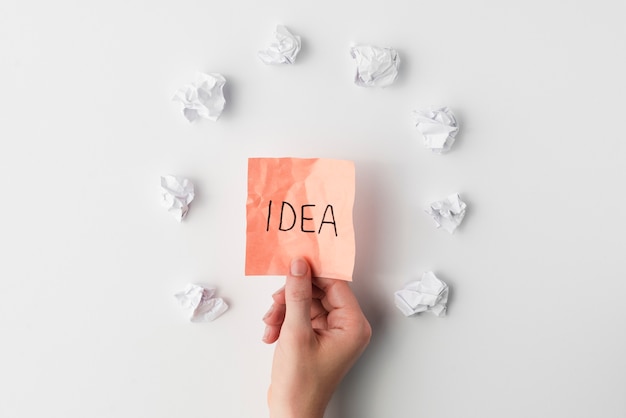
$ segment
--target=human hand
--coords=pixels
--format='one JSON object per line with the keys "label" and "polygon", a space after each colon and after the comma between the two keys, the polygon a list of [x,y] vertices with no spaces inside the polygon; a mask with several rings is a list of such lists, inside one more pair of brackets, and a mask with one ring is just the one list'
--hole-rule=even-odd
{"label": "human hand", "polygon": [[278,341],[275,348],[268,399],[271,418],[322,418],[327,405],[335,389],[369,343],[371,335],[371,328],[347,282],[323,278],[311,278],[311,271],[305,259],[297,258],[292,260],[285,286],[273,295],[273,303],[263,320],[266,325],[263,341],[267,343]]}

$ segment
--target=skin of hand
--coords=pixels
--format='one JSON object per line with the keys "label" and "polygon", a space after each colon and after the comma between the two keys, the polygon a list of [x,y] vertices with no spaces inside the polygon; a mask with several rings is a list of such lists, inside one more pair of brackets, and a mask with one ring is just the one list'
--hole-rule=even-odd
{"label": "skin of hand", "polygon": [[322,278],[311,278],[311,270],[305,259],[297,258],[292,260],[285,286],[273,295],[273,303],[263,319],[266,325],[263,341],[269,344],[277,342],[274,354],[268,400],[271,418],[322,418],[328,403],[337,386],[365,349],[371,338],[371,329],[347,281]]}

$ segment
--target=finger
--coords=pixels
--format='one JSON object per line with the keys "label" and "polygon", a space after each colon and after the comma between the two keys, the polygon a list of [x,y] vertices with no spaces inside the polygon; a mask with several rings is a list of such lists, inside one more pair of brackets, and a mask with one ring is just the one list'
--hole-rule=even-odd
{"label": "finger", "polygon": [[327,318],[328,312],[323,306],[321,300],[313,299],[311,309],[311,325],[314,330],[327,329]]}
{"label": "finger", "polygon": [[279,337],[281,329],[281,325],[267,325],[265,329],[262,341],[268,344],[271,344],[275,342]]}
{"label": "finger", "polygon": [[[272,296],[273,299],[275,303],[284,304],[285,304],[285,287],[283,286],[282,288],[275,292]],[[315,299],[319,299],[324,298],[325,294],[319,287],[314,284],[312,288],[312,298]]]}
{"label": "finger", "polygon": [[321,278],[315,278],[314,281],[315,285],[321,289],[325,294],[321,301],[325,309],[330,312],[337,309],[346,309],[360,313],[361,309],[357,300],[349,285],[346,281],[333,279]]}
{"label": "finger", "polygon": [[322,306],[321,300],[313,299],[312,302],[310,314],[311,321],[318,317],[327,315],[328,313],[326,309]]}
{"label": "finger", "polygon": [[[265,315],[262,320],[267,325],[281,325],[284,321],[286,309],[286,305],[274,303],[270,308]],[[310,314],[311,322],[318,317],[327,315],[328,312],[326,310],[319,299],[312,299]]]}
{"label": "finger", "polygon": [[316,284],[326,292],[326,297],[320,301],[324,307],[328,312],[326,319],[326,329],[331,330],[341,330],[348,333],[353,336],[354,340],[360,342],[357,346],[364,347],[368,344],[371,337],[371,327],[362,311],[356,298],[347,282],[341,280],[325,279],[319,279]]}
{"label": "finger", "polygon": [[313,330],[317,331],[324,330],[328,330],[328,319],[327,314],[323,314],[316,317],[316,318],[312,319],[311,323]]}
{"label": "finger", "polygon": [[286,306],[283,304],[278,304],[274,303],[267,312],[263,318],[263,322],[267,325],[282,325],[285,317]]}
{"label": "finger", "polygon": [[295,329],[311,329],[310,315],[312,294],[312,285],[310,269],[307,262],[302,258],[294,258],[291,263],[289,273],[286,277],[285,292],[286,311],[284,324]]}
{"label": "finger", "polygon": [[272,295],[273,300],[277,303],[280,303],[284,304],[285,302],[284,297],[285,287],[284,284],[281,288],[274,293]]}

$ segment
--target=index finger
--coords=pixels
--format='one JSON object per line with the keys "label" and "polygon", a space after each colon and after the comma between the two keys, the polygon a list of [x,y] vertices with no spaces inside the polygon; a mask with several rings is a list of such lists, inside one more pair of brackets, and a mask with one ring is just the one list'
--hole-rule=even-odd
{"label": "index finger", "polygon": [[360,306],[352,290],[347,282],[343,280],[323,278],[314,278],[313,283],[326,295],[322,299],[322,303],[329,312],[336,309],[348,309],[348,310],[361,312]]}
{"label": "index finger", "polygon": [[[275,303],[284,305],[286,303],[285,298],[285,288],[284,286],[274,293],[272,297]],[[315,283],[312,287],[312,299],[323,299],[324,293]]]}

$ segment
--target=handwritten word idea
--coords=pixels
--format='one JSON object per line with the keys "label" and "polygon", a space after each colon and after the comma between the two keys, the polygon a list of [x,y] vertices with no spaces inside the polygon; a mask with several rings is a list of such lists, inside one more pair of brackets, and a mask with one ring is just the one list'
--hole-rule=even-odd
{"label": "handwritten word idea", "polygon": [[[335,219],[333,207],[331,204],[327,204],[321,217],[321,221],[318,228],[316,229],[313,215],[315,211],[316,204],[303,204],[300,209],[300,231],[307,233],[316,233],[321,234],[324,224],[332,225],[334,234],[337,238],[337,227]],[[289,231],[293,229],[298,221],[298,217],[295,208],[288,202],[283,201],[280,210],[280,214],[278,224],[278,231]],[[270,231],[272,216],[272,200],[270,200],[268,207],[268,215],[267,219],[266,232]]]}

